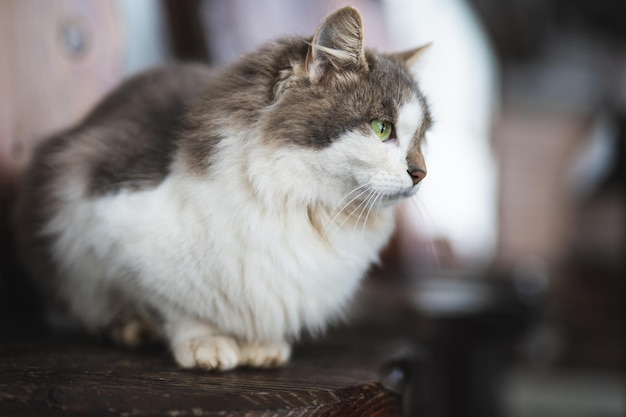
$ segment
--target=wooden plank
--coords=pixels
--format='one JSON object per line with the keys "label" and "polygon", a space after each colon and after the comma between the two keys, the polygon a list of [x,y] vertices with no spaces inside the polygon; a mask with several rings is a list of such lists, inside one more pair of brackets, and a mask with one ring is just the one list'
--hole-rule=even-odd
{"label": "wooden plank", "polygon": [[221,415],[248,416],[344,416],[395,416],[400,414],[399,397],[377,384],[377,372],[382,363],[393,357],[394,347],[387,343],[385,348],[365,345],[361,343],[311,344],[296,349],[293,362],[284,368],[271,370],[244,369],[226,373],[180,370],[166,351],[158,349],[147,352],[127,351],[86,341],[66,341],[57,342],[10,342],[0,345],[0,415],[25,416],[37,415],[56,416],[104,415],[117,416],[213,416]]}

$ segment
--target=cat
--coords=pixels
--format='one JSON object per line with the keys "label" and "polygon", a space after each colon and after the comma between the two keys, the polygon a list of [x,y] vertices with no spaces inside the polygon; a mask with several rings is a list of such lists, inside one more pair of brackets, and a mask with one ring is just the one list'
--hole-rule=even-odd
{"label": "cat", "polygon": [[398,202],[415,194],[427,171],[420,147],[431,120],[427,102],[410,71],[424,47],[396,54],[380,54],[363,47],[363,21],[357,9],[347,6],[326,16],[310,38],[287,38],[269,43],[222,70],[189,64],[159,69],[131,78],[109,95],[78,125],[45,141],[38,147],[26,172],[16,207],[16,239],[22,259],[49,305],[51,321],[108,336],[131,347],[153,336],[165,341],[180,367],[225,371],[239,366],[268,367],[284,365],[291,356],[291,345],[302,332],[318,334],[331,322],[341,318],[367,270],[375,262],[394,229],[394,208]]}

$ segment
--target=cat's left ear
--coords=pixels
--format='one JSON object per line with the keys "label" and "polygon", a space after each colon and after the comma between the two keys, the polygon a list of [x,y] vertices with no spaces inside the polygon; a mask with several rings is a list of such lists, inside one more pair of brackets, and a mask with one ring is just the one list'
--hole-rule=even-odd
{"label": "cat's left ear", "polygon": [[401,64],[407,69],[414,79],[419,80],[419,75],[420,69],[423,68],[420,64],[421,63],[420,59],[424,53],[430,49],[432,42],[406,51],[392,54],[389,56]]}
{"label": "cat's left ear", "polygon": [[410,68],[417,62],[418,58],[424,54],[432,45],[432,41],[428,43],[423,45],[409,50],[397,53],[392,54],[391,56],[404,64],[406,68]]}
{"label": "cat's left ear", "polygon": [[335,72],[358,71],[367,71],[368,65],[365,56],[363,38],[363,22],[360,14],[356,8],[349,6],[340,9],[329,15],[321,22],[314,35],[306,57],[305,66],[311,82],[316,83]]}

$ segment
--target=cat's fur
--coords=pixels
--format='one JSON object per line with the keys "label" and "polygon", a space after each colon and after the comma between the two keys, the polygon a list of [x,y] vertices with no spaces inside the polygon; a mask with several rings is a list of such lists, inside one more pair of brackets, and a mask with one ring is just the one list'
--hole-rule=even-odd
{"label": "cat's fur", "polygon": [[[304,330],[316,332],[343,313],[362,277],[392,233],[394,204],[414,193],[426,170],[419,146],[430,121],[425,101],[407,67],[420,50],[385,56],[364,49],[361,17],[355,8],[343,8],[325,18],[312,38],[293,38],[273,42],[230,67],[215,73],[201,66],[184,66],[151,72],[129,80],[99,105],[80,125],[45,142],[36,151],[17,205],[17,238],[23,259],[53,308],[83,328],[95,332],[108,331],[121,342],[136,345],[145,330],[152,329],[169,344],[180,366],[227,370],[239,365],[270,366],[284,363],[290,355],[290,343]],[[396,138],[383,143],[369,126],[372,118],[394,122]]]}

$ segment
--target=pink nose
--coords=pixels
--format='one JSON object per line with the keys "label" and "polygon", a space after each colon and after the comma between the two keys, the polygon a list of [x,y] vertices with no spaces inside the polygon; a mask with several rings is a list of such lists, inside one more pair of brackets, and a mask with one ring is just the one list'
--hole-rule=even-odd
{"label": "pink nose", "polygon": [[417,185],[426,175],[426,171],[421,169],[413,169],[415,170],[407,171],[411,178],[413,183],[413,185]]}

